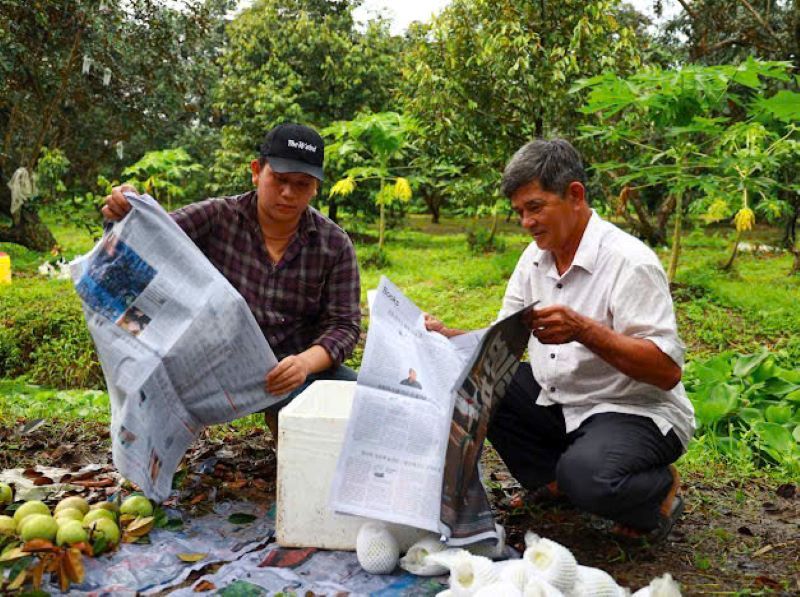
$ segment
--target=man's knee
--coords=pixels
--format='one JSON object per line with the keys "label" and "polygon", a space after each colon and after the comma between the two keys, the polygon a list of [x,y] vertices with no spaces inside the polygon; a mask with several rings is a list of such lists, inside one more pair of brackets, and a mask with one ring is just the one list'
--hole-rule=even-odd
{"label": "man's knee", "polygon": [[615,478],[614,474],[606,465],[603,455],[596,452],[583,450],[579,451],[568,451],[562,455],[556,467],[556,478],[559,490],[566,494],[570,501],[579,508],[592,512],[609,512],[615,510],[619,506],[620,492],[619,494],[620,479]]}

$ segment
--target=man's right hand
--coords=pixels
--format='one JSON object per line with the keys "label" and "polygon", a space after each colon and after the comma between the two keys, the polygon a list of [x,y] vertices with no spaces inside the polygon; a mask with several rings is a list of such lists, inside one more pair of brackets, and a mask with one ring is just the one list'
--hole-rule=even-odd
{"label": "man's right hand", "polygon": [[112,188],[112,193],[105,198],[105,204],[100,211],[106,219],[112,221],[118,221],[124,218],[130,210],[131,206],[123,194],[125,192],[131,192],[138,195],[138,191],[131,185],[126,184]]}

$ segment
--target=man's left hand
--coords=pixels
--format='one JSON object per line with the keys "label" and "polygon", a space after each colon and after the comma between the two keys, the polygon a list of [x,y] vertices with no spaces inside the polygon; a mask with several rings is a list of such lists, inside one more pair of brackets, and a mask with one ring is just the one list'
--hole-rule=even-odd
{"label": "man's left hand", "polygon": [[580,336],[589,326],[592,321],[568,307],[561,305],[554,305],[539,309],[531,310],[527,322],[533,335],[543,344],[563,344],[578,340]]}
{"label": "man's left hand", "polygon": [[283,394],[291,391],[297,388],[304,383],[310,372],[309,367],[305,360],[298,355],[290,355],[281,360],[266,376],[265,381],[265,385],[268,392],[275,395]]}

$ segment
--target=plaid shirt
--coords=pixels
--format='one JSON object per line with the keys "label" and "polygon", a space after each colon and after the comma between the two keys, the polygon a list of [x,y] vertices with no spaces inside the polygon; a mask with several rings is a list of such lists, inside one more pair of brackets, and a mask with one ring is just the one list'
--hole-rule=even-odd
{"label": "plaid shirt", "polygon": [[336,367],[352,353],[360,334],[360,280],[354,248],[347,234],[338,226],[310,206],[301,218],[298,230],[278,264],[273,264],[268,255],[257,217],[257,198],[255,190],[242,195],[210,199],[181,208],[170,214],[175,221],[246,300],[264,335],[278,359],[304,351],[314,344],[326,348]]}

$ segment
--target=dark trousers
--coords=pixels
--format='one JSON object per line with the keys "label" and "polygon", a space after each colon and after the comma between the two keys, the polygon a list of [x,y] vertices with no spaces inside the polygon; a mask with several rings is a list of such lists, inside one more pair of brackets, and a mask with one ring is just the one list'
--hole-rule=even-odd
{"label": "dark trousers", "polygon": [[667,466],[682,454],[682,444],[672,429],[665,437],[650,418],[627,414],[605,413],[592,416],[570,433],[566,433],[561,405],[544,407],[534,404],[541,388],[534,378],[529,363],[521,363],[504,398],[498,405],[488,429],[488,438],[515,478],[527,489],[534,489],[556,480],[559,488],[576,507],[644,531],[656,528],[659,517],[659,509],[673,482]]}

